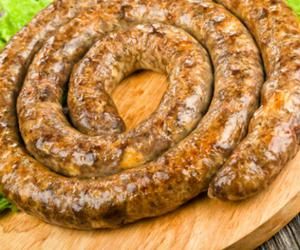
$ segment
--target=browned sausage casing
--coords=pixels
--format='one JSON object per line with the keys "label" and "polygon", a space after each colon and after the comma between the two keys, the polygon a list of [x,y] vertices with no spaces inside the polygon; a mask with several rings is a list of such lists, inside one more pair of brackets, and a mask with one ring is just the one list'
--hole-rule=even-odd
{"label": "browned sausage casing", "polygon": [[[73,20],[56,33],[36,56],[31,65],[18,99],[18,110],[20,129],[27,148],[38,160],[56,171],[69,176],[76,176],[85,177],[111,174],[146,162],[150,160],[179,141],[196,126],[199,120],[208,107],[212,86],[212,76],[209,58],[205,50],[190,36],[183,31],[173,27],[160,24],[138,25],[111,35],[97,42],[78,65],[69,84],[69,106],[73,122],[85,131],[95,133],[99,136],[87,136],[70,127],[68,120],[64,116],[60,101],[72,66],[99,35],[101,28],[105,27],[102,33],[112,30],[114,22],[113,14],[109,15],[109,25],[103,25],[105,16],[96,9],[86,14],[80,15]],[[109,135],[108,127],[114,128],[115,118],[121,119],[114,110],[113,102],[108,94],[120,80],[130,73],[141,68],[165,72],[169,75],[170,87],[166,92],[157,111],[133,130],[116,136]],[[79,25],[74,25],[78,20],[82,20]],[[38,72],[43,72],[42,77]]]}
{"label": "browned sausage casing", "polygon": [[255,194],[265,188],[279,173],[284,165],[295,156],[299,149],[300,135],[299,131],[300,125],[300,30],[299,23],[295,16],[283,1],[260,0],[246,1],[234,1],[220,0],[220,2],[241,18],[252,32],[262,52],[267,74],[267,79],[262,90],[262,105],[256,112],[251,122],[248,135],[238,147],[221,170],[216,176],[210,186],[209,194],[221,199],[238,200],[246,198]]}
{"label": "browned sausage casing", "polygon": [[[251,158],[261,169],[265,166],[281,166],[297,152],[297,130],[299,123],[299,49],[296,39],[299,35],[299,27],[289,9],[280,1],[219,1],[244,20],[260,46],[269,79],[263,90],[263,106],[253,119],[248,137],[238,146],[246,134],[249,122],[258,105],[260,92],[263,81],[263,72],[259,52],[249,32],[237,18],[222,6],[211,1],[131,0],[95,1],[72,0],[68,1],[57,1],[39,14],[28,26],[15,36],[0,56],[0,137],[0,177],[4,193],[23,210],[53,224],[82,229],[114,227],[143,218],[156,216],[171,211],[207,189],[212,178],[233,152],[221,173],[226,185],[216,177],[212,183],[210,194],[221,198],[234,199],[246,197],[263,188],[275,174],[261,177],[259,171],[251,171],[246,162]],[[170,78],[170,87],[155,114],[138,127],[123,134],[124,126],[109,95],[116,84],[124,77],[137,68],[165,71]],[[70,76],[71,75],[68,102],[72,121],[79,131],[71,127],[63,115],[61,101]],[[206,109],[210,94],[211,70],[207,56],[200,44],[204,46],[209,53],[214,71],[214,91],[210,106],[204,117],[200,120]],[[277,151],[271,149],[271,158],[258,148],[270,148],[279,137],[285,139]],[[96,112],[90,107],[95,101],[89,91],[94,88],[95,96],[101,100]],[[291,20],[290,28],[277,20],[287,17]],[[267,25],[281,34],[276,36],[270,32],[264,32]],[[250,186],[246,180],[250,171],[255,180]],[[255,13],[262,13],[256,22],[248,20]],[[153,135],[148,142],[143,131],[149,131]],[[131,48],[124,52],[122,45],[128,41]],[[246,171],[240,171],[233,164],[246,166]],[[25,145],[20,143],[19,126]],[[133,41],[136,36],[142,37],[140,43]],[[92,71],[103,70],[99,75],[92,75]],[[146,48],[149,39],[155,47]],[[281,161],[274,164],[272,160],[281,157]],[[102,177],[81,179],[81,177],[98,176]],[[170,63],[163,60],[166,56],[170,57]],[[280,11],[268,12],[275,9],[278,4]],[[239,174],[237,186],[234,175]],[[93,117],[100,119],[99,123],[93,121]],[[271,49],[272,45],[276,50],[276,56]],[[89,79],[86,89],[83,83]],[[264,121],[270,115],[272,121]],[[160,51],[163,47],[171,50]],[[18,98],[18,118],[16,106]],[[174,102],[176,96],[180,102]],[[114,53],[119,55],[115,60]]]}

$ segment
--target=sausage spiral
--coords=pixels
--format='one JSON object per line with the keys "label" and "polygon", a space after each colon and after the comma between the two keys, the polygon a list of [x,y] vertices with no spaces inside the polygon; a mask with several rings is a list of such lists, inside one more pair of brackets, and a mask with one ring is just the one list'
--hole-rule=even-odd
{"label": "sausage spiral", "polygon": [[[209,196],[232,200],[242,199],[253,195],[267,186],[280,170],[298,152],[300,119],[300,29],[295,17],[281,0],[264,0],[237,1],[221,0],[216,3],[209,0],[115,0],[111,1],[57,0],[35,17],[31,23],[15,36],[0,55],[0,178],[3,192],[23,210],[53,224],[82,229],[111,228],[143,218],[157,216],[171,211],[209,188]],[[124,77],[140,68],[163,72],[168,75],[170,84],[158,108],[150,117],[128,133],[109,94]],[[67,99],[71,122],[64,115],[62,105],[67,85],[69,89]],[[264,83],[264,74],[260,56],[261,52],[268,80]],[[262,91],[262,104],[258,111],[259,98]],[[245,22],[247,29],[234,14]],[[214,89],[212,83],[214,73]]]}

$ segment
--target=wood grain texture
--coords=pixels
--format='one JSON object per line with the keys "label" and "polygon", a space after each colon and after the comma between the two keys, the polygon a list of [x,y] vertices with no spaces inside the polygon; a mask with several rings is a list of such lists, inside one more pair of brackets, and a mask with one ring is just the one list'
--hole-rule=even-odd
{"label": "wood grain texture", "polygon": [[[300,212],[300,187],[299,183],[300,177],[300,154],[287,166],[273,184],[264,192],[248,200],[239,203],[210,200],[203,194],[170,214],[157,218],[145,220],[116,230],[80,231],[66,229],[46,224],[31,216],[22,213],[6,215],[0,219],[0,248],[4,250],[9,249],[210,249],[253,249],[270,238]],[[156,73],[142,72],[131,77],[118,87],[113,96],[117,106],[128,127],[131,128],[147,117],[154,111],[167,87],[165,76]]]}
{"label": "wood grain texture", "polygon": [[299,250],[300,248],[300,214],[295,218],[285,227],[280,231],[271,239],[262,245],[259,249],[260,250]]}

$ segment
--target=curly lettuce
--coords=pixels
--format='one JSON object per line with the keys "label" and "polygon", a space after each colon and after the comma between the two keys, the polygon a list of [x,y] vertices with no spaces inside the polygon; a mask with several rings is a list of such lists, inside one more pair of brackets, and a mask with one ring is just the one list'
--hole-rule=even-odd
{"label": "curly lettuce", "polygon": [[0,0],[0,48],[4,46],[15,33],[19,31],[22,27],[28,23],[36,13],[49,4],[52,0]]}
{"label": "curly lettuce", "polygon": [[287,0],[288,5],[298,14],[299,17],[300,15],[300,0]]}
{"label": "curly lettuce", "polygon": [[17,211],[17,209],[10,201],[6,199],[2,193],[0,193],[0,213],[1,213],[8,210]]}

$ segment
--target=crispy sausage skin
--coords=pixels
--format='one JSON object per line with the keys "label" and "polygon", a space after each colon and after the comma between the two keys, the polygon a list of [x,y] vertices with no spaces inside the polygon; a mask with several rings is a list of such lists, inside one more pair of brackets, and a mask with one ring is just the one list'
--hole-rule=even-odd
{"label": "crispy sausage skin", "polygon": [[267,79],[262,90],[262,105],[256,112],[250,124],[249,133],[211,183],[209,191],[210,196],[222,199],[237,200],[244,199],[253,195],[265,188],[279,173],[285,164],[297,154],[299,148],[300,108],[300,30],[299,23],[295,16],[283,1],[273,1],[269,0],[235,1],[219,0],[223,4],[242,19],[253,34],[262,52],[267,75]]}
{"label": "crispy sausage skin", "polygon": [[[78,229],[111,228],[143,218],[157,216],[171,211],[207,189],[212,178],[226,161],[225,166],[211,184],[209,195],[227,199],[236,199],[246,197],[262,189],[276,174],[278,169],[296,153],[298,144],[299,114],[297,108],[299,104],[299,28],[289,9],[280,1],[219,1],[245,21],[257,41],[262,53],[269,81],[263,87],[263,105],[252,119],[249,135],[239,144],[246,135],[249,122],[258,106],[260,93],[264,78],[259,52],[249,32],[238,19],[221,5],[208,0],[163,0],[128,0],[98,1],[71,0],[67,1],[57,1],[39,14],[28,26],[15,36],[0,56],[0,178],[4,193],[23,210],[50,223]],[[116,84],[138,67],[165,72],[169,77],[170,86],[156,112],[147,120],[131,131],[123,133],[124,125],[109,95]],[[68,101],[72,122],[78,130],[72,127],[62,113],[63,91],[69,82]],[[214,93],[208,109],[211,87],[211,68],[208,56],[200,44],[209,52],[214,71]],[[288,16],[292,23],[291,28],[278,20]],[[268,166],[270,176],[259,174],[263,166]],[[93,108],[95,101],[90,93],[91,88],[100,102]],[[251,160],[261,167],[251,172]],[[278,32],[278,36],[266,31],[266,26]],[[253,176],[253,182],[247,184],[247,173]],[[250,21],[255,14],[257,21]],[[275,165],[273,159],[281,159]],[[262,150],[271,148],[270,153]],[[285,139],[276,145],[278,139]],[[228,180],[223,184],[221,178]],[[277,4],[281,9],[276,11]]]}
{"label": "crispy sausage skin", "polygon": [[[98,36],[102,27],[111,30],[114,23],[113,14],[108,15],[110,25],[105,25],[103,15],[96,9],[87,16],[78,16],[56,34],[37,55],[32,63],[27,75],[23,88],[18,99],[18,109],[20,129],[27,148],[38,160],[56,171],[69,176],[75,176],[86,177],[112,174],[124,169],[146,162],[180,140],[195,127],[208,107],[212,86],[212,76],[209,58],[205,50],[190,36],[183,31],[173,27],[159,24],[139,25],[111,35],[95,44],[74,72],[75,77],[71,77],[69,96],[69,106],[74,123],[90,131],[97,132],[98,136],[87,136],[71,128],[63,113],[60,101],[71,67],[93,42]],[[117,137],[105,136],[117,112],[110,113],[113,103],[106,91],[112,91],[114,87],[123,77],[140,68],[148,69],[165,72],[169,75],[170,85],[158,109],[149,119],[142,123],[135,129]],[[103,72],[108,72],[108,76],[103,76]],[[69,41],[64,37],[68,33]],[[73,24],[80,21],[80,26]],[[37,72],[43,72],[42,77]]]}

